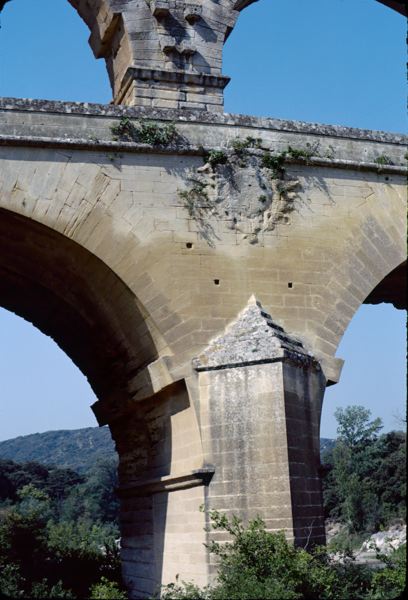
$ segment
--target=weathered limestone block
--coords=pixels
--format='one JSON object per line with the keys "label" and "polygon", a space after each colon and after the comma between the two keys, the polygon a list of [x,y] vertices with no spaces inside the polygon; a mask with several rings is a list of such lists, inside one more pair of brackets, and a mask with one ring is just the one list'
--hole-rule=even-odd
{"label": "weathered limestone block", "polygon": [[164,389],[129,407],[125,414],[111,419],[110,426],[120,458],[119,468],[121,508],[121,550],[124,580],[132,598],[151,597],[162,585],[175,580],[177,573],[187,580],[193,579],[202,586],[208,582],[207,553],[205,546],[205,515],[198,510],[205,501],[205,491],[214,468],[204,465],[199,430],[186,388],[182,382],[169,385],[164,381]]}
{"label": "weathered limestone block", "polygon": [[207,493],[206,508],[220,510],[230,515],[235,514],[246,520],[261,515],[270,531],[284,530],[289,538],[303,546],[313,543],[323,543],[325,538],[319,472],[319,426],[325,379],[318,363],[303,347],[301,343],[284,332],[252,297],[247,307],[227,329],[224,335],[213,340],[206,350],[192,362],[199,375],[201,430],[206,461],[215,465],[215,472]]}
{"label": "weathered limestone block", "polygon": [[[205,0],[200,4],[183,1],[134,0],[126,5],[122,14],[124,28],[128,31],[132,60],[127,66],[126,71],[121,70],[119,78],[115,73],[114,98],[115,102],[136,105],[170,108],[194,108],[216,110],[222,110],[223,100],[223,90],[229,79],[221,75],[222,49],[225,39],[235,24],[238,14],[233,2],[225,0],[219,3]],[[162,93],[175,88],[185,94],[192,92],[198,95],[197,99],[185,102],[180,99],[169,105]],[[139,100],[139,85],[147,82],[152,92],[152,96],[149,105],[144,95],[143,100]],[[216,95],[217,101],[208,103],[205,98],[209,95]]]}

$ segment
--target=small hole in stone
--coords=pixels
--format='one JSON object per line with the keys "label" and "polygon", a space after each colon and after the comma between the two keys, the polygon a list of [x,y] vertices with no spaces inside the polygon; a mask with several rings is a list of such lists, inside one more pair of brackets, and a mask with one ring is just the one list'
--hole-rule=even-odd
{"label": "small hole in stone", "polygon": [[228,216],[229,216],[229,212],[227,211],[225,211],[225,215]]}
{"label": "small hole in stone", "polygon": [[288,288],[293,288],[293,283],[292,282],[288,282]]}
{"label": "small hole in stone", "polygon": [[385,181],[389,181],[389,177],[387,175],[385,178]]}
{"label": "small hole in stone", "polygon": [[219,285],[220,284],[220,280],[218,279],[214,279],[214,283],[215,285]]}
{"label": "small hole in stone", "polygon": [[189,242],[186,243],[186,248],[191,249],[193,248],[193,243]]}

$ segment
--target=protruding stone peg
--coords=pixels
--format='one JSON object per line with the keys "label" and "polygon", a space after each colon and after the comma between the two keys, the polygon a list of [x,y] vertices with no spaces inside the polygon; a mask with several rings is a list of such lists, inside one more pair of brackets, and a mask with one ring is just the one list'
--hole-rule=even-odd
{"label": "protruding stone peg", "polygon": [[187,21],[191,24],[193,24],[197,22],[201,17],[202,12],[202,8],[200,5],[196,4],[188,4],[184,11],[184,16]]}
{"label": "protruding stone peg", "polygon": [[169,12],[168,1],[166,0],[150,0],[149,2],[150,8],[152,13],[155,18],[160,19],[165,17],[168,16]]}

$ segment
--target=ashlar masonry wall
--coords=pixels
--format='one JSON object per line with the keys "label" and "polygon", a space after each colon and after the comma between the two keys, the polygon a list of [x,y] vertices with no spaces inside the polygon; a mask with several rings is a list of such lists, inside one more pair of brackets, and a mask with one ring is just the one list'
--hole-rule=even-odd
{"label": "ashlar masonry wall", "polygon": [[[122,554],[125,579],[133,598],[151,594],[158,584],[170,582],[177,575],[204,585],[215,569],[204,545],[212,536],[203,529],[213,508],[248,518],[260,513],[271,530],[284,529],[297,544],[324,540],[319,472],[319,423],[325,385],[339,380],[342,362],[334,352],[355,311],[381,282],[406,260],[404,136],[336,127],[228,115],[4,99],[0,101],[0,216],[2,227],[0,262],[0,301],[35,322],[45,323],[44,302],[53,302],[51,334],[88,377],[99,398],[93,409],[100,423],[109,423],[119,453],[122,508]],[[65,304],[91,332],[86,338],[62,316]],[[148,144],[142,134],[147,121],[154,133]],[[167,143],[156,144],[154,136],[166,131]],[[21,305],[25,297],[44,299]]]}

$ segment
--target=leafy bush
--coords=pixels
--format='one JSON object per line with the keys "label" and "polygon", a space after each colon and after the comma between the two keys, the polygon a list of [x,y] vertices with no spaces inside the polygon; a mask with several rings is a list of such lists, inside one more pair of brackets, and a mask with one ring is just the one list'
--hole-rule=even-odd
{"label": "leafy bush", "polygon": [[122,117],[118,124],[111,127],[111,131],[115,140],[144,143],[154,146],[157,145],[168,145],[175,140],[177,133],[174,123],[162,125],[151,121],[143,121],[135,125],[128,117]]}
{"label": "leafy bush", "polygon": [[371,594],[370,598],[374,600],[380,600],[390,598],[397,598],[402,596],[406,586],[406,570],[407,552],[406,545],[403,545],[390,556],[379,555],[379,558],[386,564],[386,568],[379,570],[374,573],[372,581]]}
{"label": "leafy bush", "polygon": [[174,141],[176,134],[176,129],[174,123],[164,125],[160,125],[156,123],[147,121],[140,123],[137,134],[140,142],[152,145],[167,145]]}
{"label": "leafy bush", "polygon": [[88,597],[90,588],[105,577],[112,581],[120,582],[120,569],[119,552],[114,542],[116,532],[112,526],[83,521],[77,522],[55,522],[50,517],[50,499],[45,493],[30,484],[21,489],[20,502],[7,512],[0,526],[0,596],[41,598],[39,597],[83,598]]}
{"label": "leafy bush", "polygon": [[262,144],[262,138],[256,138],[248,136],[243,140],[238,137],[231,141],[230,144],[236,154],[242,157],[246,155],[249,148],[260,148]]}
{"label": "leafy bush", "polygon": [[325,600],[364,599],[379,598],[387,599],[395,598],[394,591],[401,589],[405,581],[405,566],[402,560],[393,559],[384,571],[377,573],[355,562],[352,556],[346,553],[335,560],[328,554],[325,548],[317,547],[311,553],[288,543],[283,533],[270,533],[266,531],[264,523],[259,518],[251,521],[246,528],[236,516],[230,520],[224,515],[212,510],[210,514],[213,529],[226,531],[231,537],[231,541],[224,543],[212,541],[209,547],[210,551],[217,557],[219,566],[215,585],[200,589],[192,583],[178,581],[163,588],[161,598],[165,600],[185,600],[189,599],[210,600],[248,600],[256,598],[263,600],[291,600],[304,599]]}
{"label": "leafy bush", "polygon": [[228,158],[225,152],[224,152],[220,150],[210,150],[205,156],[204,158],[205,162],[209,163],[210,164],[212,168],[214,168],[219,164],[224,164],[227,162]]}
{"label": "leafy bush", "polygon": [[116,582],[110,581],[103,576],[100,581],[100,582],[91,587],[90,592],[90,600],[127,600],[127,594],[121,590]]}
{"label": "leafy bush", "polygon": [[392,165],[394,164],[392,160],[388,155],[383,154],[378,156],[374,159],[374,161],[375,163],[381,166],[388,165]]}
{"label": "leafy bush", "polygon": [[268,151],[263,154],[261,163],[263,168],[270,170],[273,179],[280,179],[284,177],[285,171],[284,165],[285,163],[287,153],[288,152],[284,151],[279,154],[274,154]]}

